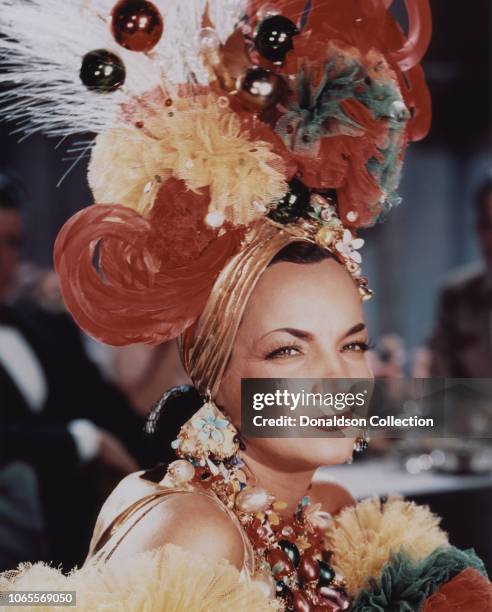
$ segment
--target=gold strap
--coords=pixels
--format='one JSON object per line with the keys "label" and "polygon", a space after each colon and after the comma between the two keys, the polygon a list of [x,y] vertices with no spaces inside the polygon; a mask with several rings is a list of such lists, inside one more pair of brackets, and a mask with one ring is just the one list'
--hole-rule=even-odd
{"label": "gold strap", "polygon": [[[254,573],[254,555],[252,547],[247,535],[235,514],[228,508],[213,494],[205,490],[195,489],[177,489],[163,488],[153,493],[142,497],[131,504],[114,518],[103,532],[97,542],[89,551],[88,558],[91,562],[108,561],[121,543],[134,527],[154,508],[172,494],[181,494],[192,493],[204,495],[211,499],[229,516],[240,532],[244,547],[244,556],[243,570],[248,577]],[[123,526],[130,523],[108,552],[103,549]],[[138,514],[133,523],[130,519]]]}
{"label": "gold strap", "polygon": [[137,513],[156,500],[158,503],[154,504],[145,512],[138,517],[129,527],[125,532],[122,538],[119,539],[116,545],[106,559],[108,559],[122,540],[137,523],[142,518],[170,493],[185,492],[166,489],[163,490],[144,496],[131,504],[113,519],[103,532],[97,542],[89,552],[89,557],[96,556],[119,530],[126,523]]}

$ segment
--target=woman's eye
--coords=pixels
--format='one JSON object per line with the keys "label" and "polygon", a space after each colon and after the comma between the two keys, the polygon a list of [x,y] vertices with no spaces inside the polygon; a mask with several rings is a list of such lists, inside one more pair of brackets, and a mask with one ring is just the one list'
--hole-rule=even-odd
{"label": "woman's eye", "polygon": [[345,345],[344,346],[342,350],[344,352],[349,351],[354,352],[358,352],[363,353],[369,350],[370,350],[371,347],[369,343],[364,341],[358,341],[360,342],[355,342],[349,343]]}
{"label": "woman's eye", "polygon": [[284,346],[276,349],[270,352],[266,356],[266,358],[269,359],[286,358],[294,356],[299,355],[301,352],[299,348],[295,346]]}

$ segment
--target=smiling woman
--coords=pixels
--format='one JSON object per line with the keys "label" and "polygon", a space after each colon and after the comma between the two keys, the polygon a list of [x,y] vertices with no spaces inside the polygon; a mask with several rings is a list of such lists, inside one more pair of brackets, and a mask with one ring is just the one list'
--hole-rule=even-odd
{"label": "smiling woman", "polygon": [[[124,479],[108,499],[99,515],[86,564],[63,581],[64,590],[77,583],[84,596],[83,609],[119,608],[118,597],[124,592],[128,609],[151,610],[335,612],[383,609],[419,610],[427,597],[467,567],[484,574],[483,564],[472,554],[454,550],[429,511],[398,500],[357,504],[340,485],[312,486],[312,475],[319,466],[344,462],[364,446],[363,438],[243,438],[240,433],[240,387],[242,378],[372,378],[365,354],[369,343],[361,303],[373,294],[361,270],[359,229],[372,226],[400,201],[396,193],[405,145],[424,136],[430,124],[430,102],[420,62],[430,38],[430,13],[427,0],[408,0],[408,38],[390,13],[391,0],[287,0],[173,1],[121,0],[109,12],[98,2],[71,0],[0,1],[5,10],[6,36],[0,38],[16,89],[6,95],[9,117],[34,131],[40,127],[61,136],[75,128],[98,132],[91,156],[88,179],[98,203],[79,212],[62,228],[55,246],[55,261],[65,302],[80,326],[96,339],[110,344],[161,343],[179,337],[183,364],[194,386],[166,392],[151,415],[148,430],[166,431],[170,408],[184,416],[171,444],[176,460]],[[37,567],[6,578],[0,590],[43,583],[61,581],[58,573]],[[138,22],[137,38],[123,29]]]}
{"label": "smiling woman", "polygon": [[[217,397],[219,405],[224,406],[236,426],[240,425],[241,379],[254,378],[303,378],[347,378],[370,379],[372,375],[365,354],[368,348],[368,336],[361,303],[355,284],[346,270],[329,252],[309,243],[293,242],[279,251],[258,280],[245,308]],[[275,467],[279,474],[270,473],[268,488],[288,501],[291,512],[311,480],[314,470],[321,465],[346,462],[352,454],[355,439],[341,437],[329,439],[313,438],[307,444],[305,439],[253,438],[247,442],[248,463],[255,464],[255,475],[266,463],[268,473]],[[285,499],[286,493],[274,490],[282,480],[281,474],[296,473],[296,478],[290,478],[289,501]]]}

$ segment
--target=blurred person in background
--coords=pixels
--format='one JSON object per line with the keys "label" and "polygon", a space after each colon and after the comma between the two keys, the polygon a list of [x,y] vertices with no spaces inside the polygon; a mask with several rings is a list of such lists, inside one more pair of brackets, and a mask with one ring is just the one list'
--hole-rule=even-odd
{"label": "blurred person in background", "polygon": [[476,227],[482,249],[484,265],[454,273],[441,289],[437,313],[437,321],[429,345],[431,352],[430,375],[434,377],[454,378],[492,378],[492,175],[485,180],[477,191],[476,200],[477,223]]}
{"label": "blurred person in background", "polygon": [[8,570],[22,562],[46,557],[47,552],[47,543],[46,532],[40,500],[37,478],[34,469],[25,463],[17,462],[12,462],[0,467],[0,572]]}
{"label": "blurred person in background", "polygon": [[[18,269],[22,236],[21,204],[25,195],[21,182],[6,173],[0,173],[0,468],[18,461],[33,467],[38,482],[42,509],[49,541],[46,559],[69,567],[83,559],[94,519],[104,498],[121,477],[155,461],[151,446],[143,441],[144,419],[135,412],[124,395],[104,379],[95,365],[87,356],[78,330],[68,315],[41,307],[39,303],[13,299]],[[0,490],[0,502],[5,501],[7,488]],[[13,527],[19,517],[10,512]],[[35,560],[30,553],[25,559]]]}

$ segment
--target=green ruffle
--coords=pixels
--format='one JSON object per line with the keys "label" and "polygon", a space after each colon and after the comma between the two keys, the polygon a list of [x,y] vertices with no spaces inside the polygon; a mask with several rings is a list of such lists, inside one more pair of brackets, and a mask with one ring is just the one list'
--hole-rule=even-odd
{"label": "green ruffle", "polygon": [[472,549],[463,551],[449,545],[449,547],[439,548],[418,563],[412,563],[406,554],[402,552],[394,555],[384,567],[378,580],[370,578],[370,587],[361,591],[355,599],[351,612],[418,612],[422,607],[426,599],[436,591],[440,585],[447,582],[466,568],[471,567],[477,569],[482,575],[487,576],[485,566]]}
{"label": "green ruffle", "polygon": [[[291,146],[291,136],[285,134],[283,129],[288,123],[296,124],[296,135],[294,149],[309,151],[313,143],[322,138],[328,138],[332,136],[328,127],[330,119],[334,119],[350,133],[351,129],[362,128],[343,111],[342,102],[346,100],[355,99],[371,111],[375,119],[388,121],[389,136],[386,148],[378,149],[379,155],[368,160],[367,169],[377,182],[386,199],[378,218],[382,221],[389,210],[400,203],[401,199],[396,193],[401,177],[401,163],[399,159],[404,140],[404,130],[410,115],[403,105],[400,93],[395,83],[390,80],[379,82],[369,78],[363,67],[355,59],[341,53],[326,63],[323,79],[317,88],[313,87],[309,73],[302,69],[297,78],[297,101],[291,105],[283,119],[278,124],[283,127],[278,132],[287,146]],[[402,103],[401,115],[393,109],[395,103]],[[342,67],[338,66],[342,59]]]}

